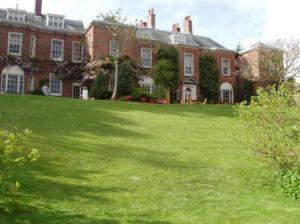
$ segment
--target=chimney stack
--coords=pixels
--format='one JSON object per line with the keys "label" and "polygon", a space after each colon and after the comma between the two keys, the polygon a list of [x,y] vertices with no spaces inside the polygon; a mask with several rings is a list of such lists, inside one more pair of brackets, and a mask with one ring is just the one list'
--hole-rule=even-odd
{"label": "chimney stack", "polygon": [[35,0],[35,15],[40,16],[42,15],[42,0]]}
{"label": "chimney stack", "polygon": [[192,21],[190,17],[191,16],[187,16],[185,17],[184,26],[184,33],[192,34],[193,32],[192,25]]}
{"label": "chimney stack", "polygon": [[155,9],[150,9],[149,12],[147,19],[147,28],[155,29],[156,25],[156,16],[154,10]]}
{"label": "chimney stack", "polygon": [[175,32],[180,33],[181,30],[180,29],[179,23],[175,23],[177,24],[173,24],[172,28],[172,32]]}

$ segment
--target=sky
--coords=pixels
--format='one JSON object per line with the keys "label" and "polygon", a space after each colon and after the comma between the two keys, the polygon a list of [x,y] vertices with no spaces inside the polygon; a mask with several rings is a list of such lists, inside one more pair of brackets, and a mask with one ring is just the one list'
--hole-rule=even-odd
{"label": "sky", "polygon": [[[86,27],[99,14],[117,10],[121,8],[125,16],[133,23],[137,20],[146,19],[149,8],[154,8],[157,16],[156,24],[158,29],[170,30],[174,23],[180,23],[181,27],[185,16],[190,15],[193,22],[193,26],[194,34],[210,37],[222,45],[230,49],[235,49],[239,43],[245,49],[259,41],[269,41],[273,39],[284,37],[300,37],[300,29],[299,25],[300,17],[300,0],[191,0],[187,1],[179,0],[126,0],[43,0],[43,13],[52,13],[65,15],[69,19],[83,20]],[[32,12],[34,8],[34,0],[10,0],[8,1],[0,0],[0,8],[15,8],[18,3],[18,8]]]}

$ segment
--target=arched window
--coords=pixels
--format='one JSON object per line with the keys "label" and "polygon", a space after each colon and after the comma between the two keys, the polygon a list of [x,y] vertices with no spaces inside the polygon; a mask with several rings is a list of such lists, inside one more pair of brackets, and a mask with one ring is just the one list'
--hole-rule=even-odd
{"label": "arched window", "polygon": [[234,103],[234,94],[232,85],[229,83],[226,82],[222,84],[220,88],[220,99],[222,103]]}
{"label": "arched window", "polygon": [[10,66],[12,65],[9,65],[5,67],[2,72],[1,83],[1,93],[18,94],[23,94],[24,92],[24,72],[22,68],[16,65]]}

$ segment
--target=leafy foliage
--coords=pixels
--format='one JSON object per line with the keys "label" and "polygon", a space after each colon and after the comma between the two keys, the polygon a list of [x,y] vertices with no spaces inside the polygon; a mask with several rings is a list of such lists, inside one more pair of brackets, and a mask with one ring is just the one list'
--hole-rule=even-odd
{"label": "leafy foliage", "polygon": [[169,87],[171,91],[176,91],[177,87],[178,87],[179,77],[178,73],[179,71],[179,63],[178,52],[176,48],[174,47],[160,47],[158,50],[158,59],[159,61],[163,60],[167,60],[169,64],[170,65],[168,69],[174,73],[176,75],[173,75],[169,81],[170,86],[169,84],[168,89]]}
{"label": "leafy foliage", "polygon": [[118,95],[123,96],[129,95],[136,87],[139,79],[140,74],[144,74],[144,70],[137,62],[133,60],[128,56],[124,56],[120,58],[119,76],[118,79]]}
{"label": "leafy foliage", "polygon": [[300,197],[298,194],[299,175],[295,171],[300,169],[300,129],[299,110],[295,104],[293,91],[285,85],[281,85],[268,88],[269,89],[259,89],[257,96],[252,97],[249,107],[246,102],[239,105],[236,109],[238,116],[238,127],[237,127],[239,139],[246,147],[254,152],[261,160],[274,167],[280,170],[284,190],[289,196],[295,194],[292,198]]}
{"label": "leafy foliage", "polygon": [[31,133],[27,128],[22,134],[18,134],[16,130],[12,132],[8,131],[0,130],[0,194],[12,200],[13,195],[18,189],[20,186],[19,182],[13,182],[10,177],[9,174],[11,167],[22,164],[26,162],[33,162],[37,160],[39,156],[38,150],[30,148],[31,147],[26,146],[26,142]]}
{"label": "leafy foliage", "polygon": [[215,102],[218,100],[219,94],[218,69],[217,71],[216,66],[215,58],[209,55],[205,55],[200,57],[200,67],[199,72],[200,70],[200,86],[201,92],[203,97],[208,99],[208,101],[212,101]]}
{"label": "leafy foliage", "polygon": [[98,99],[107,99],[111,96],[107,96],[109,91],[108,88],[108,83],[109,77],[106,75],[101,71],[100,70],[96,77],[94,81],[93,82],[91,89],[91,94],[93,98]]}
{"label": "leafy foliage", "polygon": [[300,200],[300,170],[298,169],[287,169],[285,170],[281,170],[279,174],[280,184],[282,190],[284,194],[291,198],[296,200]]}
{"label": "leafy foliage", "polygon": [[174,89],[175,85],[174,80],[177,75],[174,71],[174,67],[172,63],[169,60],[165,59],[161,59],[154,67],[154,79],[155,85],[160,86],[161,86],[166,89]]}

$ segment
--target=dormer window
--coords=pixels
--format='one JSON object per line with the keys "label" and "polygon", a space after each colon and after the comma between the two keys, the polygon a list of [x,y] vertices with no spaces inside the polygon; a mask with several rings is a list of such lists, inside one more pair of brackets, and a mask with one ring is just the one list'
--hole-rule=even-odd
{"label": "dormer window", "polygon": [[50,27],[59,28],[63,28],[64,26],[64,16],[52,15],[49,14],[47,17],[47,25]]}
{"label": "dormer window", "polygon": [[7,12],[7,19],[11,21],[20,22],[25,22],[25,11],[21,10],[13,9],[8,9]]}
{"label": "dormer window", "polygon": [[181,34],[172,34],[170,37],[172,42],[178,44],[185,44],[186,42],[186,36]]}

